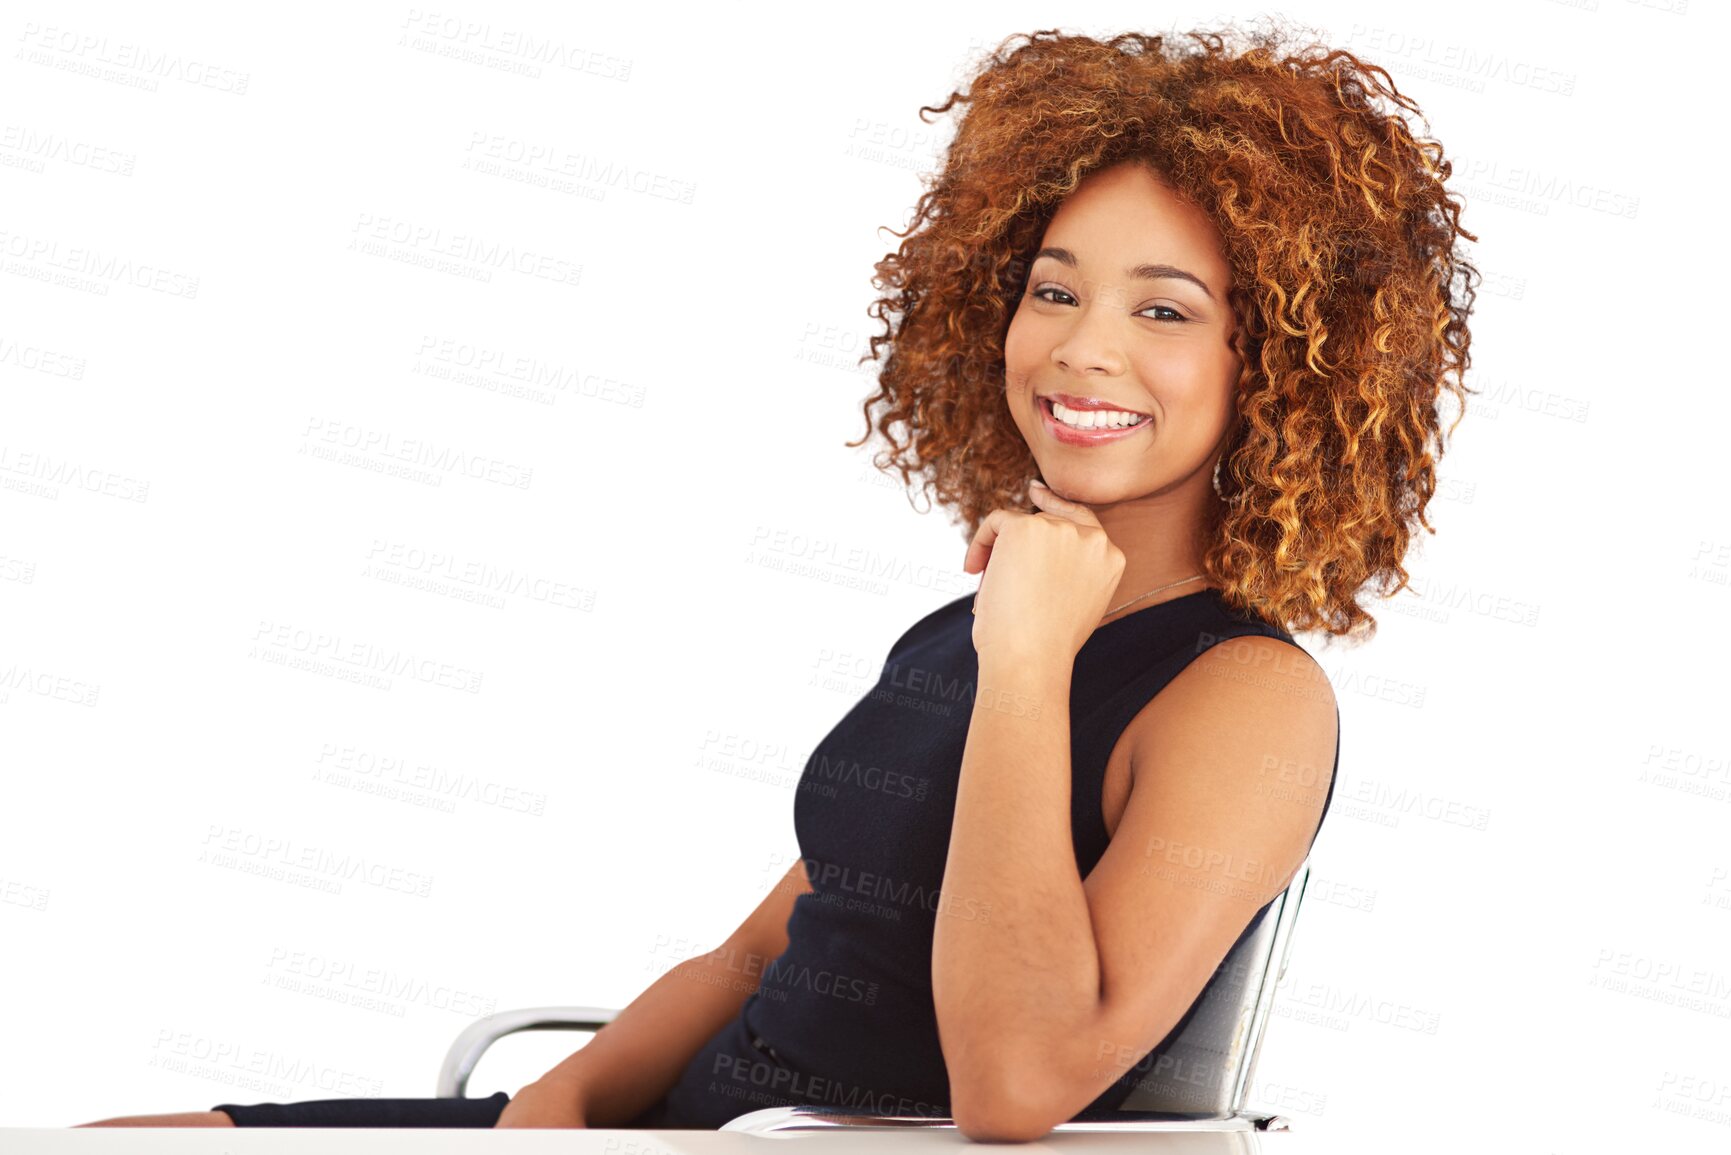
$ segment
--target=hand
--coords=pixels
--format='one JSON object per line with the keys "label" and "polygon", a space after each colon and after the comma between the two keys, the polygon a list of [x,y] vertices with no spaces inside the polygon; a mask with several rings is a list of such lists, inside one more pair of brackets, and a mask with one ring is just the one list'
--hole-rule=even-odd
{"label": "hand", "polygon": [[1126,565],[1125,555],[1110,540],[1094,513],[1084,505],[1061,498],[1039,483],[1030,483],[1029,494],[1040,511],[1032,514],[1001,508],[986,514],[964,558],[964,573],[984,571],[974,605],[975,622],[972,635],[976,651],[982,654],[990,647],[1059,651],[1072,660],[1103,618]]}
{"label": "hand", "polygon": [[585,1129],[587,1125],[583,1115],[580,1088],[569,1082],[555,1082],[537,1081],[522,1088],[506,1105],[495,1124],[495,1128],[548,1128]]}

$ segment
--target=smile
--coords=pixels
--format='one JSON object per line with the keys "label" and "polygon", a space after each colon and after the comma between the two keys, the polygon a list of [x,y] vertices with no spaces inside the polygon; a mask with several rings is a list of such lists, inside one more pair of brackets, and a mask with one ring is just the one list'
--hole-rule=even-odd
{"label": "smile", "polygon": [[1151,418],[1139,414],[1136,422],[1123,426],[1102,426],[1086,428],[1066,424],[1056,416],[1051,399],[1047,397],[1037,397],[1036,402],[1042,416],[1042,423],[1048,433],[1061,443],[1082,446],[1092,446],[1120,440],[1138,433],[1151,424]]}

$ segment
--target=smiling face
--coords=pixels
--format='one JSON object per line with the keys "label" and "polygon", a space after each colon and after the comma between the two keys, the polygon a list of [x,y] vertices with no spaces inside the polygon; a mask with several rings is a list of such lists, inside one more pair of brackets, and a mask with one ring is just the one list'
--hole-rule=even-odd
{"label": "smiling face", "polygon": [[[1226,299],[1231,276],[1218,230],[1198,208],[1182,200],[1143,163],[1125,162],[1089,175],[1058,209],[1044,234],[1004,343],[1006,399],[1013,419],[1037,462],[1040,477],[1059,495],[1097,507],[1151,495],[1211,496],[1215,457],[1236,417],[1233,401],[1240,361],[1229,343],[1235,320]],[[1103,428],[1113,408],[1142,416],[1128,431]],[[1071,430],[1059,422],[1061,416],[1093,423],[1093,429]]]}

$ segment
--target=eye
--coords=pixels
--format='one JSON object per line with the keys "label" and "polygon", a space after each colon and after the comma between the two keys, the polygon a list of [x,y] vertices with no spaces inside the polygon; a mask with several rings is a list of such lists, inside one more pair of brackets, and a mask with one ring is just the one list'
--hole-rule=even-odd
{"label": "eye", "polygon": [[[1030,295],[1038,299],[1055,304],[1074,303],[1074,298],[1064,290],[1055,286],[1043,286],[1031,291]],[[1187,323],[1189,319],[1172,307],[1161,305],[1153,305],[1138,311],[1135,315],[1139,316],[1154,310],[1162,310],[1171,316],[1152,317],[1148,319],[1170,324]],[[1045,294],[1055,294],[1065,299],[1061,301]]]}
{"label": "eye", "polygon": [[1046,286],[1033,290],[1030,295],[1038,299],[1054,303],[1060,303],[1045,295],[1049,293],[1054,293],[1064,297],[1069,301],[1073,302],[1073,298],[1062,289],[1051,286]]}
{"label": "eye", "polygon": [[1153,310],[1162,310],[1173,315],[1169,317],[1157,317],[1152,319],[1170,323],[1179,323],[1188,322],[1187,318],[1171,307],[1160,305],[1154,305],[1140,311],[1137,315]]}

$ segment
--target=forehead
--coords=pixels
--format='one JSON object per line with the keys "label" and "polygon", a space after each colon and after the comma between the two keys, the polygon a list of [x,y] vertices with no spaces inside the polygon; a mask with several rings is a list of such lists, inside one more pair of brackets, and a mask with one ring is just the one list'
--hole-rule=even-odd
{"label": "forehead", "polygon": [[1144,262],[1170,263],[1192,270],[1217,288],[1225,288],[1230,276],[1222,239],[1216,226],[1201,209],[1183,198],[1144,164],[1127,161],[1086,176],[1077,189],[1063,201],[1047,227],[1040,244],[1065,247],[1076,253],[1086,273],[1111,281],[1126,266]]}

